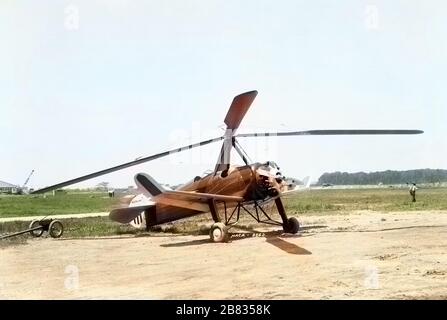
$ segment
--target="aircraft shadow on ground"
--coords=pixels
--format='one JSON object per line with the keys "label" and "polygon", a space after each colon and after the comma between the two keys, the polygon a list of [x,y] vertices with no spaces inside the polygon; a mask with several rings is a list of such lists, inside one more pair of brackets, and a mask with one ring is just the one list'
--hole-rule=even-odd
{"label": "aircraft shadow on ground", "polygon": [[[253,238],[265,238],[266,242],[278,248],[287,253],[297,255],[311,255],[311,252],[297,245],[283,239],[292,238],[298,238],[302,236],[298,235],[284,235],[282,231],[278,231],[260,232],[252,231],[254,232],[231,233],[230,242],[240,241],[241,240]],[[194,240],[174,243],[170,244],[163,244],[159,246],[169,248],[176,247],[184,247],[200,245],[218,245],[213,243],[208,239],[197,239],[199,240]]]}
{"label": "aircraft shadow on ground", "polygon": [[[303,234],[295,235],[285,234],[281,231],[276,231],[260,232],[253,229],[241,226],[238,226],[234,229],[240,229],[247,232],[231,232],[230,244],[232,242],[253,238],[265,238],[266,242],[289,254],[298,255],[311,255],[311,252],[297,245],[283,239],[292,239],[313,236],[313,234]],[[64,238],[59,240],[63,241],[72,240],[89,240],[91,241],[108,239],[113,240],[126,240],[137,238],[154,237],[152,238],[163,237],[182,237],[182,234],[175,235],[171,234],[161,235],[157,235],[145,233],[131,234],[123,233],[121,237],[104,237]],[[200,239],[168,244],[162,244],[159,246],[168,248],[175,247],[185,247],[199,245],[216,245],[207,238],[205,239]],[[310,230],[327,228],[327,226],[321,225],[315,225],[313,226],[305,226],[301,227],[301,231],[308,231]]]}
{"label": "aircraft shadow on ground", "polygon": [[81,237],[68,237],[57,239],[58,241],[79,240],[91,241],[112,240],[126,240],[138,238],[164,238],[181,237],[184,235],[180,234],[162,234],[144,233],[136,234],[128,233],[124,233],[116,236],[101,236],[93,237],[95,236]]}

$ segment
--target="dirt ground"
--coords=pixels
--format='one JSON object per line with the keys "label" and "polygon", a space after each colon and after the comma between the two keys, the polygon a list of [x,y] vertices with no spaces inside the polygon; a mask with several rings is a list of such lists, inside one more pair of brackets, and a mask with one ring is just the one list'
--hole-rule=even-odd
{"label": "dirt ground", "polygon": [[139,299],[447,299],[447,212],[384,213],[363,212],[347,215],[302,217],[303,231],[297,236],[286,236],[271,229],[259,234],[234,234],[230,243],[222,244],[211,244],[206,236],[153,235],[155,236],[84,239],[46,239],[30,240],[27,244],[0,248],[0,299],[96,299],[100,298]]}

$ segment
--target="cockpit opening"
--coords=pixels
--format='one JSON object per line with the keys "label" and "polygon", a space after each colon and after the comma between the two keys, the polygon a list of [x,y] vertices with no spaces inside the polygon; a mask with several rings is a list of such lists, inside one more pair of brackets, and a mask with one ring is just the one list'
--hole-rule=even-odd
{"label": "cockpit opening", "polygon": [[201,180],[214,172],[213,170],[209,170],[205,171],[201,176],[195,176],[193,180],[195,182],[197,182]]}

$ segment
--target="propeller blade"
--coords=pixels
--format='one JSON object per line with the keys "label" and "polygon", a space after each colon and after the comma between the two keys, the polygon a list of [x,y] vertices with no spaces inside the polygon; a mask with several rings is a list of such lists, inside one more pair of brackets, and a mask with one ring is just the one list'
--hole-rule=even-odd
{"label": "propeller blade", "polygon": [[239,95],[235,97],[231,105],[224,121],[227,126],[227,129],[230,129],[234,131],[239,127],[242,121],[245,116],[258,93],[257,91],[251,91]]}
{"label": "propeller blade", "polygon": [[417,130],[310,130],[308,131],[287,132],[267,133],[254,133],[240,134],[235,137],[254,137],[277,136],[295,136],[318,135],[390,135],[421,134],[425,131]]}
{"label": "propeller blade", "polygon": [[120,170],[140,164],[164,157],[172,154],[177,153],[188,150],[198,147],[207,145],[216,142],[220,141],[224,139],[224,137],[220,137],[213,139],[207,140],[194,144],[164,152],[146,157],[122,164],[106,169],[96,172],[63,182],[31,192],[32,194],[36,194],[48,192],[54,190],[87,180]]}

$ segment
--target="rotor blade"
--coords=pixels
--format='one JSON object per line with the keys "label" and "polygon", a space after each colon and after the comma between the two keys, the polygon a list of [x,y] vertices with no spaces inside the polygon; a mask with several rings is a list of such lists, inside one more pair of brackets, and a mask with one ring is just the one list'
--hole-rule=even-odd
{"label": "rotor blade", "polygon": [[254,133],[240,134],[235,137],[254,137],[277,136],[295,136],[318,135],[391,135],[414,134],[421,134],[424,132],[420,130],[311,130],[307,131],[288,132],[266,133]]}
{"label": "rotor blade", "polygon": [[235,97],[231,105],[224,121],[227,126],[227,129],[236,130],[239,126],[250,107],[256,97],[258,93],[257,91],[251,91],[239,95]]}
{"label": "rotor blade", "polygon": [[223,140],[225,138],[223,137],[207,140],[194,144],[164,152],[146,157],[133,161],[122,164],[106,169],[93,173],[86,175],[57,184],[37,190],[32,192],[32,194],[44,193],[50,191],[61,188],[90,179],[110,173],[124,169],[133,166],[147,162],[173,154],[192,149],[197,147],[206,145]]}

